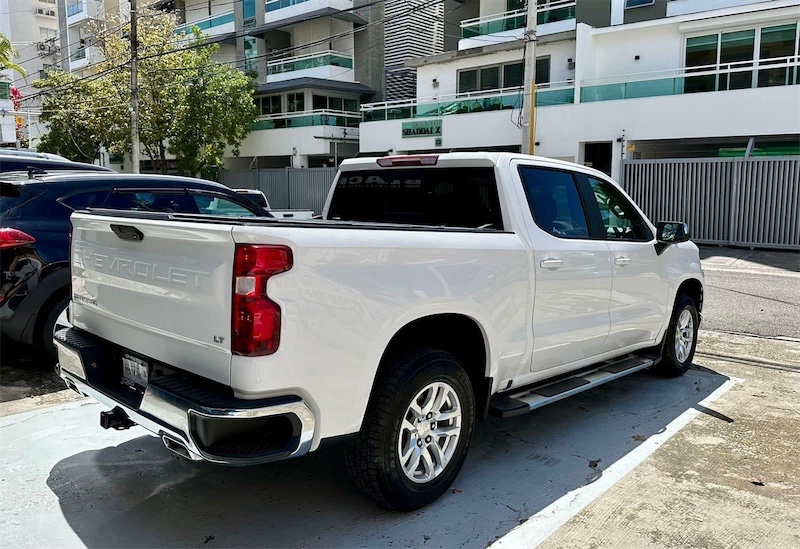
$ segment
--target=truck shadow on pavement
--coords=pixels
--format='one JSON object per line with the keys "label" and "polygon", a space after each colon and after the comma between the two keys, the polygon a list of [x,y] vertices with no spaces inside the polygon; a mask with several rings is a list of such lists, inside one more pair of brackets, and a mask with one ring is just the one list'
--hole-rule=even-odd
{"label": "truck shadow on pavement", "polygon": [[706,369],[693,369],[679,379],[661,379],[641,372],[509,421],[492,418],[477,425],[468,460],[452,488],[437,502],[417,512],[403,514],[379,508],[349,484],[340,450],[330,450],[292,461],[247,468],[236,468],[185,461],[166,450],[158,439],[146,435],[115,446],[80,453],[59,461],[52,469],[46,484],[58,497],[63,514],[72,529],[88,547],[271,546],[371,547],[380,546],[484,547],[565,494],[600,477],[603,471],[689,408],[694,407],[729,378]]}

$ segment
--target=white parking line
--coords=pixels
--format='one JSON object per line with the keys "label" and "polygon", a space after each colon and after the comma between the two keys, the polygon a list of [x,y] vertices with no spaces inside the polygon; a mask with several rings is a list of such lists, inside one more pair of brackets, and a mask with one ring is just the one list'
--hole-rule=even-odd
{"label": "white parking line", "polygon": [[[698,416],[702,412],[691,407],[667,425],[663,431],[650,437],[605,470],[600,478],[594,482],[576,489],[566,494],[528,519],[491,545],[489,549],[523,548],[531,549],[539,545],[574,516],[612,487],[649,456],[661,445]],[[709,405],[742,380],[731,378],[698,404],[703,407]]]}

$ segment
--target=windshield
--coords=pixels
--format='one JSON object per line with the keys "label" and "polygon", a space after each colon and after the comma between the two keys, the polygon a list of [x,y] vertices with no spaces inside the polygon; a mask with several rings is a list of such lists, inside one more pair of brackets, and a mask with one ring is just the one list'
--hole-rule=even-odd
{"label": "windshield", "polygon": [[423,167],[417,168],[367,170],[341,173],[328,211],[328,219],[335,220],[423,225],[441,227],[482,228],[502,230],[503,226],[494,171],[492,167],[446,168]]}

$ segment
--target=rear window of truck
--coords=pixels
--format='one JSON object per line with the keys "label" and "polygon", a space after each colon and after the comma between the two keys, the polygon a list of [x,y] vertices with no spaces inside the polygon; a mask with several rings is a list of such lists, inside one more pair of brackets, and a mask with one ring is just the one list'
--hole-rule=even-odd
{"label": "rear window of truck", "polygon": [[490,167],[452,168],[420,168],[366,170],[341,173],[329,207],[328,219],[347,221],[421,225],[436,227],[477,228],[502,230],[503,226],[494,169]]}

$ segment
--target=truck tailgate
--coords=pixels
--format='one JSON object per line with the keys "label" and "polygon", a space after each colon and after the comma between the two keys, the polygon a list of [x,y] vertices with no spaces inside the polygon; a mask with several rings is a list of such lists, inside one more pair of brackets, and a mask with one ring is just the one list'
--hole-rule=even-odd
{"label": "truck tailgate", "polygon": [[71,257],[72,279],[72,325],[126,348],[165,363],[225,384],[230,384],[232,275],[234,248],[230,225],[206,223],[166,223],[162,220],[143,219],[125,216],[118,217],[76,213],[71,218],[73,227]]}

